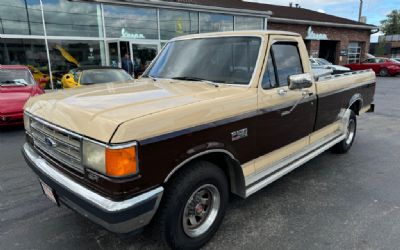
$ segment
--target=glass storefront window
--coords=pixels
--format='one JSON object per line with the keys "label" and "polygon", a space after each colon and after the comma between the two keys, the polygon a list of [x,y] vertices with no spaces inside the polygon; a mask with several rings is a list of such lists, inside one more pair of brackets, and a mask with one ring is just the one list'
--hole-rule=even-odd
{"label": "glass storefront window", "polygon": [[44,35],[43,26],[39,0],[0,0],[0,34],[36,35]]}
{"label": "glass storefront window", "polygon": [[50,82],[47,56],[45,46],[45,41],[42,39],[0,39],[0,65],[23,65],[28,66],[32,73],[34,77],[35,81],[39,82],[40,79],[45,78],[47,81],[47,87],[50,87]]}
{"label": "glass storefront window", "polygon": [[124,6],[104,5],[104,16],[105,20],[106,36],[109,38],[141,39],[158,39],[157,11],[156,9],[146,8],[141,8]]}
{"label": "glass storefront window", "polygon": [[102,37],[103,35],[103,31],[101,19],[101,9],[99,4],[76,2],[72,2],[65,0],[43,0],[43,5],[47,36],[59,36]]}
{"label": "glass storefront window", "polygon": [[258,30],[263,29],[263,18],[252,17],[240,16],[235,16],[235,30]]}
{"label": "glass storefront window", "polygon": [[105,65],[105,54],[104,43],[101,41],[92,41],[70,40],[48,40],[49,50],[51,63],[51,67],[53,76],[53,82],[56,87],[60,87],[60,83],[62,76],[72,69],[76,68],[80,66],[91,65]]}
{"label": "glass storefront window", "polygon": [[162,40],[168,40],[175,37],[188,34],[194,34],[198,33],[198,12],[190,11],[167,10],[161,9],[160,12],[160,31]]}
{"label": "glass storefront window", "polygon": [[204,33],[209,32],[230,31],[234,30],[233,29],[233,16],[229,15],[222,14],[200,13],[199,20],[200,18],[200,32]]}

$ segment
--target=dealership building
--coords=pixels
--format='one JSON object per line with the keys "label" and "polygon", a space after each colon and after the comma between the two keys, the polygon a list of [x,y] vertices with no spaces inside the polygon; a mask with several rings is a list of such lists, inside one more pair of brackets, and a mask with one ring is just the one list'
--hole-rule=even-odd
{"label": "dealership building", "polygon": [[363,23],[301,8],[295,5],[281,6],[248,2],[237,0],[177,0],[173,1],[149,0],[82,0],[78,1],[62,0],[1,0],[0,5],[0,64],[20,64],[30,66],[35,76],[53,75],[52,82],[59,80],[62,75],[79,65],[101,65],[120,66],[122,57],[127,53],[135,63],[135,71],[141,73],[166,42],[173,37],[189,34],[223,31],[265,29],[283,30],[296,32],[302,35],[311,56],[324,58],[338,65],[361,61],[369,49],[370,34],[375,31],[376,27]]}

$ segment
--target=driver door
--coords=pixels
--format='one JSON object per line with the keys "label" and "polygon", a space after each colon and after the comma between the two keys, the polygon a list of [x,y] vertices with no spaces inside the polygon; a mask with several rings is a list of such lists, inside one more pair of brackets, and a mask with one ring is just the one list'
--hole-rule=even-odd
{"label": "driver door", "polygon": [[304,44],[296,37],[291,38],[276,36],[271,36],[269,42],[269,48],[261,84],[258,89],[258,109],[262,115],[257,123],[257,141],[256,143],[259,157],[255,165],[256,171],[262,170],[277,161],[301,149],[309,144],[309,136],[313,131],[315,121],[316,109],[316,94],[315,85],[305,89],[297,90],[290,90],[288,86],[288,76],[305,73],[309,73],[309,64],[301,60],[300,49],[305,52]]}

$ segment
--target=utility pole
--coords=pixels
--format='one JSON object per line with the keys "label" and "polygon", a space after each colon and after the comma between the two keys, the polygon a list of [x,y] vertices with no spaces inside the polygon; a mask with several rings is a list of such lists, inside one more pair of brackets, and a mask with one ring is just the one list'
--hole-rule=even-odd
{"label": "utility pole", "polygon": [[361,22],[362,10],[363,4],[363,0],[360,0],[359,11],[358,21]]}

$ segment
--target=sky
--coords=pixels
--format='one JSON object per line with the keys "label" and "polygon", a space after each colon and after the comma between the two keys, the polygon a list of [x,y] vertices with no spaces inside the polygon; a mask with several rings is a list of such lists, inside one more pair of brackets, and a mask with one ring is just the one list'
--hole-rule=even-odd
{"label": "sky", "polygon": [[[321,12],[346,18],[354,20],[358,20],[359,3],[361,2],[358,0],[289,0],[285,1],[279,0],[245,0],[251,2],[257,2],[280,5],[289,5],[289,2],[293,2],[293,4],[300,4],[301,7]],[[400,9],[400,0],[363,0],[363,10],[362,15],[367,17],[367,23],[379,26],[381,20],[385,19],[386,15],[395,9]],[[378,33],[371,36],[371,42],[376,42],[380,34]]]}

